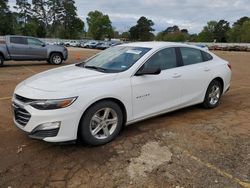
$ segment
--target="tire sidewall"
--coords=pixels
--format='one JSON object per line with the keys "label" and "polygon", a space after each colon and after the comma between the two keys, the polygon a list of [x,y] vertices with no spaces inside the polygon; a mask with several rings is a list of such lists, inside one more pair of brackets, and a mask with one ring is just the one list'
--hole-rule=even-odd
{"label": "tire sidewall", "polygon": [[[222,94],[222,86],[220,82],[216,80],[213,80],[209,85],[207,90],[206,93],[205,98],[203,103],[205,107],[205,108],[209,108],[211,109],[217,107],[219,105],[221,96]],[[215,104],[214,105],[210,103],[209,99],[209,95],[211,90],[213,86],[216,86],[214,85],[219,86],[220,90],[220,96],[218,102]]]}
{"label": "tire sidewall", "polygon": [[4,59],[0,54],[0,67],[2,67],[4,63]]}
{"label": "tire sidewall", "polygon": [[[123,120],[123,115],[119,105],[112,101],[102,101],[100,102],[99,102],[90,107],[84,114],[80,122],[79,135],[84,142],[90,145],[96,146],[105,144],[111,141],[118,136],[122,128]],[[105,139],[98,139],[93,136],[90,131],[90,127],[89,127],[91,119],[95,113],[99,110],[103,108],[107,108],[107,107],[112,109],[116,112],[118,117],[118,121],[116,129],[111,136]]]}
{"label": "tire sidewall", "polygon": [[[62,56],[61,54],[57,53],[53,53],[50,58],[50,62],[51,64],[58,65],[62,64],[63,61]],[[59,56],[61,59],[60,63],[55,63],[53,60],[53,59],[55,56]]]}

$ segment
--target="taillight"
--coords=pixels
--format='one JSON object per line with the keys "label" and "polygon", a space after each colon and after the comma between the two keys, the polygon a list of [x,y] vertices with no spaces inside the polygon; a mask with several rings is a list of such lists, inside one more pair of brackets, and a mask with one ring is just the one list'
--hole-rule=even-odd
{"label": "taillight", "polygon": [[227,66],[228,66],[231,71],[232,69],[232,67],[230,63],[228,63]]}

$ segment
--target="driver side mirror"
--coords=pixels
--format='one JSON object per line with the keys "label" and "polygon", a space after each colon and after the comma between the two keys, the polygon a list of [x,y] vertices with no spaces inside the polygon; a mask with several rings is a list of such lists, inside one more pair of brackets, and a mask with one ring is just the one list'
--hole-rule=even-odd
{"label": "driver side mirror", "polygon": [[151,75],[159,75],[161,73],[161,69],[159,68],[145,68],[143,65],[137,72],[135,75],[136,76]]}
{"label": "driver side mirror", "polygon": [[44,47],[47,45],[44,43],[42,43],[41,46]]}

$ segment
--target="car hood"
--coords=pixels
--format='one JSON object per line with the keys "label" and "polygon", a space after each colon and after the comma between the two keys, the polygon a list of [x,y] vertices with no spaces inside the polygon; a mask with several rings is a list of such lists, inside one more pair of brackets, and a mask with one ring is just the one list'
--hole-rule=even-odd
{"label": "car hood", "polygon": [[29,87],[40,90],[45,91],[64,91],[86,87],[87,87],[96,83],[100,84],[100,83],[109,81],[114,80],[117,74],[104,73],[93,70],[80,67],[73,65],[69,65],[71,66],[67,66],[43,72],[33,76],[24,81],[23,84]]}

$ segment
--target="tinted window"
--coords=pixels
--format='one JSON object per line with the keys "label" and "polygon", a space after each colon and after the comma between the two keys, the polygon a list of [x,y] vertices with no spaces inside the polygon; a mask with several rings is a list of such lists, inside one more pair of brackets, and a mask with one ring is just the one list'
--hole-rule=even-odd
{"label": "tinted window", "polygon": [[203,59],[201,51],[197,49],[184,47],[185,48],[180,48],[181,53],[183,61],[184,66],[185,65],[189,65],[198,63],[203,62]]}
{"label": "tinted window", "polygon": [[202,52],[204,62],[205,61],[209,61],[213,59],[213,58],[210,54],[203,51]]}
{"label": "tinted window", "polygon": [[173,48],[167,48],[158,52],[151,57],[144,65],[144,67],[148,69],[153,68],[161,68],[161,70],[163,70],[177,67],[177,63],[175,49]]}
{"label": "tinted window", "polygon": [[28,38],[28,44],[31,45],[42,46],[43,42],[40,41],[40,40],[32,38]]}
{"label": "tinted window", "polygon": [[10,43],[19,44],[25,44],[26,46],[27,42],[27,39],[23,37],[10,37]]}

